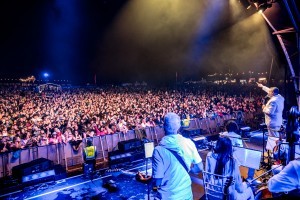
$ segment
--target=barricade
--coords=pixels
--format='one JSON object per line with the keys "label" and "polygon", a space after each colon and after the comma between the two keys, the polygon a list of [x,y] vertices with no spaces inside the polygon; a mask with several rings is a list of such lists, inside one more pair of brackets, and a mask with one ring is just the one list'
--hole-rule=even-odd
{"label": "barricade", "polygon": [[66,170],[68,171],[70,166],[79,165],[83,163],[82,145],[81,143],[78,150],[74,150],[71,144],[66,144],[64,147],[65,151],[65,155],[64,160],[65,160]]}
{"label": "barricade", "polygon": [[[84,138],[78,150],[74,150],[70,143],[55,144],[49,145],[44,146],[32,147],[25,149],[20,150],[19,155],[20,156],[12,155],[17,153],[12,152],[2,153],[0,155],[0,177],[3,177],[7,175],[11,175],[11,169],[15,166],[32,161],[39,158],[45,158],[51,160],[55,164],[59,164],[65,167],[68,172],[73,166],[77,166],[83,164],[83,148],[87,142]],[[100,136],[96,136],[92,138],[94,144],[97,148],[97,160],[105,161],[108,156],[108,152],[112,151],[117,150],[119,141],[129,140],[137,138],[141,139],[142,134],[137,131],[141,130],[136,129],[134,130],[130,130],[126,133],[117,133],[108,135]],[[203,119],[193,118],[190,122],[190,128],[202,129],[203,133],[212,133],[218,131],[225,121],[233,117],[229,115],[225,115],[221,117],[218,116],[214,119],[207,118]],[[154,127],[148,127],[144,129],[145,133],[143,133],[147,139],[155,142],[157,145],[164,136],[164,131],[163,126],[156,126]]]}

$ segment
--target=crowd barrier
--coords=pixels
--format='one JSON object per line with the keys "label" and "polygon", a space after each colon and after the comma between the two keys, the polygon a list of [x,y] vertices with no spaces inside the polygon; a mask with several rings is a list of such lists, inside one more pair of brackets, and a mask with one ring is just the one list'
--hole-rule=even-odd
{"label": "crowd barrier", "polygon": [[[69,143],[56,144],[43,146],[32,147],[20,150],[17,152],[6,152],[0,154],[0,177],[11,175],[13,167],[40,158],[45,158],[51,160],[55,164],[59,164],[66,168],[66,172],[71,170],[72,166],[77,166],[83,164],[83,149],[87,143],[85,138],[80,145],[78,150],[74,150],[71,144]],[[161,140],[164,135],[163,127],[159,126],[154,127],[148,127],[144,129],[140,129],[130,130],[126,133],[119,132],[114,134],[101,136],[96,136],[92,138],[93,142],[97,149],[97,160],[106,161],[109,152],[117,150],[119,142],[136,138],[141,139],[144,137],[156,143],[156,144]],[[221,117],[217,116],[212,118],[206,118],[202,119],[196,118],[190,119],[189,128],[194,129],[201,129],[202,133],[212,134],[214,133],[223,131],[225,121],[233,118],[235,116],[229,115],[225,115]]]}

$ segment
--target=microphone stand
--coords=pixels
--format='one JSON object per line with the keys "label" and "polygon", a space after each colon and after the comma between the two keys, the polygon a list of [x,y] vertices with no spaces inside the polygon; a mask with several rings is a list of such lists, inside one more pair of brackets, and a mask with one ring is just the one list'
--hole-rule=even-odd
{"label": "microphone stand", "polygon": [[262,158],[261,163],[263,168],[265,167],[266,169],[270,169],[271,165],[269,156],[270,156],[268,151],[267,158],[267,164],[265,161],[265,151],[266,151],[265,147],[266,149],[265,144],[266,146],[265,136],[266,130],[264,126],[265,126],[264,122],[263,124],[260,124],[260,130],[262,131],[263,145],[262,154]]}
{"label": "microphone stand", "polygon": [[[147,190],[148,200],[150,200],[150,192],[149,181],[147,181]],[[146,174],[145,175],[147,179],[148,177],[148,170],[147,172],[148,166],[148,161],[147,163],[148,159],[147,157],[146,159]]]}

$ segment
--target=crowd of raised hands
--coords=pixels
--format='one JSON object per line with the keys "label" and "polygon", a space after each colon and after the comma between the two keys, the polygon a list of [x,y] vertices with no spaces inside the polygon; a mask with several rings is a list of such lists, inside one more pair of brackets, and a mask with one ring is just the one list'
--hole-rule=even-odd
{"label": "crowd of raised hands", "polygon": [[129,129],[140,129],[162,125],[165,113],[170,112],[174,112],[183,118],[202,118],[220,116],[226,115],[238,111],[249,113],[256,113],[261,106],[261,97],[260,90],[256,91],[254,86],[226,85],[203,84],[199,85],[185,85],[181,87],[173,88],[150,88],[146,86],[140,87],[118,87],[114,86],[106,87],[83,87],[69,88],[58,91],[35,92],[33,88],[20,86],[4,86],[0,87],[0,151],[4,152],[27,147],[61,143],[72,143],[74,150],[77,150],[83,138],[111,134],[118,132],[125,134]]}

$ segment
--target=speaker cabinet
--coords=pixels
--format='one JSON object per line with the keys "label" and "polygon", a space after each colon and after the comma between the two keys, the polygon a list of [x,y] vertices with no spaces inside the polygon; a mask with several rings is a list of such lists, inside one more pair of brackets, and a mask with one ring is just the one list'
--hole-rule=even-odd
{"label": "speaker cabinet", "polygon": [[17,178],[21,180],[22,177],[30,175],[35,174],[46,171],[52,169],[53,169],[53,163],[52,161],[45,158],[40,158],[30,162],[19,165],[12,168],[12,175]]}

